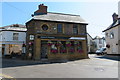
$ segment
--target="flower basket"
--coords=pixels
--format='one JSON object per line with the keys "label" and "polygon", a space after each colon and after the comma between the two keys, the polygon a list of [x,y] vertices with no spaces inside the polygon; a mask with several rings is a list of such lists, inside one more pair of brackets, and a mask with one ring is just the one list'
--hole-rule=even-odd
{"label": "flower basket", "polygon": [[70,47],[71,46],[71,42],[69,41],[67,41],[66,44],[67,47]]}
{"label": "flower basket", "polygon": [[108,48],[110,48],[110,45],[108,44],[105,46]]}
{"label": "flower basket", "polygon": [[56,44],[56,46],[61,46],[62,45],[61,41],[58,41]]}
{"label": "flower basket", "polygon": [[48,41],[48,46],[51,46],[53,43],[50,41]]}
{"label": "flower basket", "polygon": [[78,51],[79,53],[83,53],[83,50],[79,49]]}
{"label": "flower basket", "polygon": [[74,44],[75,46],[79,46],[79,42],[77,41],[75,41]]}
{"label": "flower basket", "polygon": [[51,50],[52,53],[58,53],[58,50],[53,50],[55,49]]}

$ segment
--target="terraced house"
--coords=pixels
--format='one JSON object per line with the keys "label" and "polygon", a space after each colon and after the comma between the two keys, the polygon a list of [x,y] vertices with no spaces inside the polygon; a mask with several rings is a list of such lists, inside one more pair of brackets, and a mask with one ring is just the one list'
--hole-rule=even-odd
{"label": "terraced house", "polygon": [[32,19],[26,23],[27,29],[27,40],[26,38],[27,47],[26,45],[27,54],[32,56],[32,59],[38,60],[43,59],[63,59],[72,60],[77,59],[88,58],[87,51],[87,42],[86,40],[87,36],[86,27],[87,23],[78,15],[66,14],[61,13],[57,13],[47,12],[47,6],[43,5],[45,4],[41,4],[37,7],[39,8],[38,10],[34,12],[34,15],[32,15]]}

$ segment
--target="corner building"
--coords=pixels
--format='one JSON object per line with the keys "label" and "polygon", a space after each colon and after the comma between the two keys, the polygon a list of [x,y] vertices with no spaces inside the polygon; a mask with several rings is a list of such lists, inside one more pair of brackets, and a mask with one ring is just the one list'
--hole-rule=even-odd
{"label": "corner building", "polygon": [[43,59],[54,60],[61,59],[72,60],[79,59],[88,58],[87,51],[87,36],[86,27],[87,23],[78,15],[65,14],[61,13],[57,13],[47,12],[47,6],[43,5],[45,4],[41,4],[38,6],[38,10],[34,12],[34,15],[32,15],[32,19],[26,23],[27,29],[27,34],[26,45],[27,43],[26,50],[28,55],[30,54],[32,57],[32,59],[39,60]]}

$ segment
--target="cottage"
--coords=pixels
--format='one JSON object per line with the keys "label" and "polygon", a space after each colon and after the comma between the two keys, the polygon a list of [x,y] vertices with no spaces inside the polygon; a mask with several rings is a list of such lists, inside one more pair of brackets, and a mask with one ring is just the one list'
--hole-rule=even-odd
{"label": "cottage", "polygon": [[32,19],[26,23],[27,29],[27,37],[26,41],[27,45],[26,48],[28,56],[29,56],[33,57],[31,58],[36,60],[45,59],[66,59],[70,60],[73,59],[77,59],[88,58],[87,51],[87,42],[86,40],[87,36],[86,27],[87,23],[78,15],[67,14],[59,13],[47,12],[47,6],[43,5],[45,4],[41,4],[37,7],[39,8],[38,10],[34,12],[34,15],[32,15]]}

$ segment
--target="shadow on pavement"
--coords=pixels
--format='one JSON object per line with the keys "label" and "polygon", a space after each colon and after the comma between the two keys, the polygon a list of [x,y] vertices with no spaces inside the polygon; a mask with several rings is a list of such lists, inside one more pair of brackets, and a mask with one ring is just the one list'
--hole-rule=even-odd
{"label": "shadow on pavement", "polygon": [[15,67],[25,66],[36,65],[48,64],[59,63],[65,63],[69,61],[67,60],[63,60],[59,61],[61,60],[55,61],[50,61],[46,60],[40,61],[29,60],[25,60],[11,59],[2,59],[2,68]]}
{"label": "shadow on pavement", "polygon": [[97,56],[96,58],[104,59],[108,59],[118,61],[120,61],[120,56],[114,56],[108,55],[105,55],[101,56]]}

